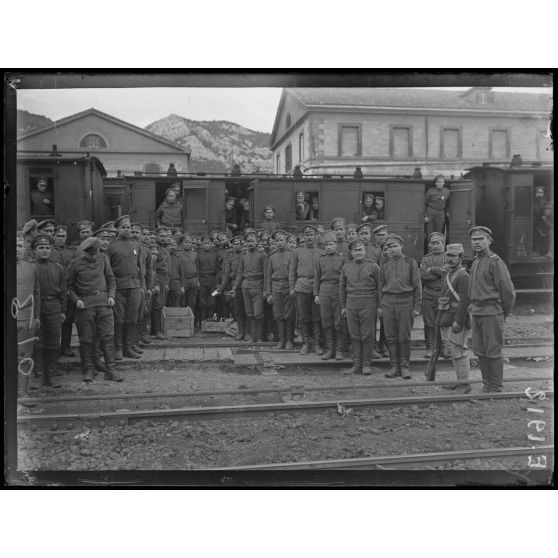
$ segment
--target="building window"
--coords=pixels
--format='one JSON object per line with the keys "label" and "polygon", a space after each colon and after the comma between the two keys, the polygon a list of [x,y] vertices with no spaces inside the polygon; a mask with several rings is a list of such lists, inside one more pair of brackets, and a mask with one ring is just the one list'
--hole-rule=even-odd
{"label": "building window", "polygon": [[292,166],[292,145],[290,144],[286,146],[285,151],[285,172],[287,173],[291,170]]}
{"label": "building window", "polygon": [[287,113],[286,118],[286,129],[288,129],[291,125],[291,117],[290,113]]}
{"label": "building window", "polygon": [[82,139],[80,143],[80,148],[93,149],[99,149],[108,147],[105,141],[100,135],[94,134],[89,134]]}
{"label": "building window", "polygon": [[279,174],[280,172],[280,154],[277,154],[276,157],[276,174]]}
{"label": "building window", "polygon": [[391,134],[390,137],[390,157],[396,159],[408,159],[412,158],[412,128],[410,127],[391,126],[390,129]]}
{"label": "building window", "polygon": [[340,157],[348,157],[361,156],[361,127],[358,125],[349,125],[339,124],[339,135],[338,142],[339,148],[338,153]]}
{"label": "building window", "polygon": [[161,172],[160,167],[158,164],[154,163],[146,163],[143,169],[145,173],[150,174],[158,174]]}
{"label": "building window", "polygon": [[298,155],[298,159],[299,163],[302,163],[304,159],[304,133],[300,133],[299,136]]}
{"label": "building window", "polygon": [[441,131],[440,154],[440,159],[454,159],[462,157],[462,132],[461,128],[442,128]]}
{"label": "building window", "polygon": [[511,155],[510,136],[509,130],[505,129],[490,129],[489,146],[489,157],[492,159],[501,160],[505,160],[509,159]]}

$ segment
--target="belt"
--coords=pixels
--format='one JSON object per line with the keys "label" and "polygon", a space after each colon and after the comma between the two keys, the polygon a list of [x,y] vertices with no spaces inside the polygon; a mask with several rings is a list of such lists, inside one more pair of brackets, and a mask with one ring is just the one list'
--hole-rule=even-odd
{"label": "belt", "polygon": [[274,282],[281,283],[288,283],[288,278],[279,278],[281,279],[272,278],[273,283]]}
{"label": "belt", "polygon": [[190,275],[185,277],[186,279],[190,279],[197,278],[197,275]]}
{"label": "belt", "polygon": [[412,296],[412,292],[402,293],[394,293],[384,292],[383,294],[398,298],[405,298],[411,296]]}
{"label": "belt", "polygon": [[498,300],[489,300],[485,301],[475,300],[470,301],[474,304],[481,306],[494,306],[502,303]]}
{"label": "belt", "polygon": [[41,301],[46,300],[59,300],[60,298],[59,294],[54,296],[47,296],[41,297]]}
{"label": "belt", "polygon": [[102,293],[106,293],[108,291],[104,290],[95,290],[93,291],[92,291],[76,293],[77,294],[80,296],[94,296],[98,295]]}

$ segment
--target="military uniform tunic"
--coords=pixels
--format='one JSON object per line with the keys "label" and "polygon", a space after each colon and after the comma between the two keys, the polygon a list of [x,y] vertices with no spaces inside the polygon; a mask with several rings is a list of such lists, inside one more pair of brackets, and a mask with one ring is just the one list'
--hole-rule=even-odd
{"label": "military uniform tunic", "polygon": [[441,295],[442,267],[446,264],[446,259],[444,253],[437,254],[429,253],[422,258],[420,266],[420,275],[422,282],[422,310],[424,325],[428,327],[435,327],[437,308],[437,300]]}
{"label": "military uniform tunic", "polygon": [[275,320],[288,320],[293,316],[294,310],[294,301],[289,292],[289,270],[291,262],[291,252],[285,249],[283,250],[278,250],[271,255],[267,261],[265,279],[265,295],[272,296],[273,306],[273,316]]}
{"label": "military uniform tunic", "polygon": [[346,260],[345,258],[337,253],[332,254],[324,254],[319,257],[315,265],[313,293],[314,296],[319,296],[320,306],[319,304],[322,328],[333,328],[341,332],[342,326],[341,308],[339,297],[339,282],[342,270]]}
{"label": "military uniform tunic", "polygon": [[314,247],[309,248],[304,245],[293,251],[289,274],[289,279],[290,291],[295,290],[298,314],[302,327],[307,328],[310,323],[314,323],[317,329],[320,326],[321,318],[319,306],[315,304],[313,295],[314,287],[314,274],[315,266],[322,251]]}
{"label": "military uniform tunic", "polygon": [[242,285],[242,290],[246,315],[250,318],[263,319],[264,315],[263,297],[264,285],[264,277],[267,258],[266,254],[258,251],[255,249],[249,251],[241,256],[240,260],[238,273],[234,285],[235,290]]}
{"label": "military uniform tunic", "polygon": [[425,197],[425,212],[429,219],[427,226],[427,237],[433,232],[442,232],[444,224],[447,205],[450,195],[450,190],[444,187],[439,189],[434,186],[427,190]]}

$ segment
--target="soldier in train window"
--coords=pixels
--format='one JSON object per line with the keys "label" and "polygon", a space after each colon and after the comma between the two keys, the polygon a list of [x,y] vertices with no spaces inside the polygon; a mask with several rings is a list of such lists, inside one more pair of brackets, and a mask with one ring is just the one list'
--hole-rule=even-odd
{"label": "soldier in train window", "polygon": [[36,184],[36,189],[31,192],[31,213],[34,215],[54,215],[54,196],[52,191],[49,187],[47,180],[41,177]]}
{"label": "soldier in train window", "polygon": [[384,209],[385,201],[383,197],[379,196],[375,196],[374,203],[374,207],[377,214],[377,219],[379,220],[383,220],[384,218]]}
{"label": "soldier in train window", "polygon": [[378,217],[374,204],[375,200],[373,193],[366,193],[363,197],[363,207],[361,219],[361,223],[377,221]]}
{"label": "soldier in train window", "polygon": [[551,244],[551,240],[553,236],[553,207],[551,203],[546,203],[538,217],[535,221],[534,230],[534,254],[542,256],[552,256]]}
{"label": "soldier in train window", "polygon": [[298,192],[296,195],[295,218],[298,221],[302,221],[307,220],[310,208],[310,206],[306,198],[306,194],[303,192]]}
{"label": "soldier in train window", "polygon": [[319,220],[319,199],[316,195],[311,198],[311,203],[309,209],[308,215],[306,219],[308,220],[317,221]]}
{"label": "soldier in train window", "polygon": [[242,233],[246,232],[246,229],[252,227],[252,221],[250,213],[250,204],[248,198],[242,198],[238,204],[238,223],[239,227],[238,229],[238,233]]}

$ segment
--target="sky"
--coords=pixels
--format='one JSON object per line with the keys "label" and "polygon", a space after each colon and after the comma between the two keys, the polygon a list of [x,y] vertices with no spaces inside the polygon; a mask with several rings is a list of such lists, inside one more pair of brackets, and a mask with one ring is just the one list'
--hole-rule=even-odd
{"label": "sky", "polygon": [[[233,122],[255,131],[271,133],[282,89],[278,88],[180,88],[135,88],[19,90],[17,96],[18,108],[56,120],[90,108],[94,108],[141,127],[145,126],[172,113],[193,120],[225,120]],[[494,88],[495,91],[502,90],[539,93],[549,88]],[[448,88],[443,89],[463,90],[467,87]]]}

